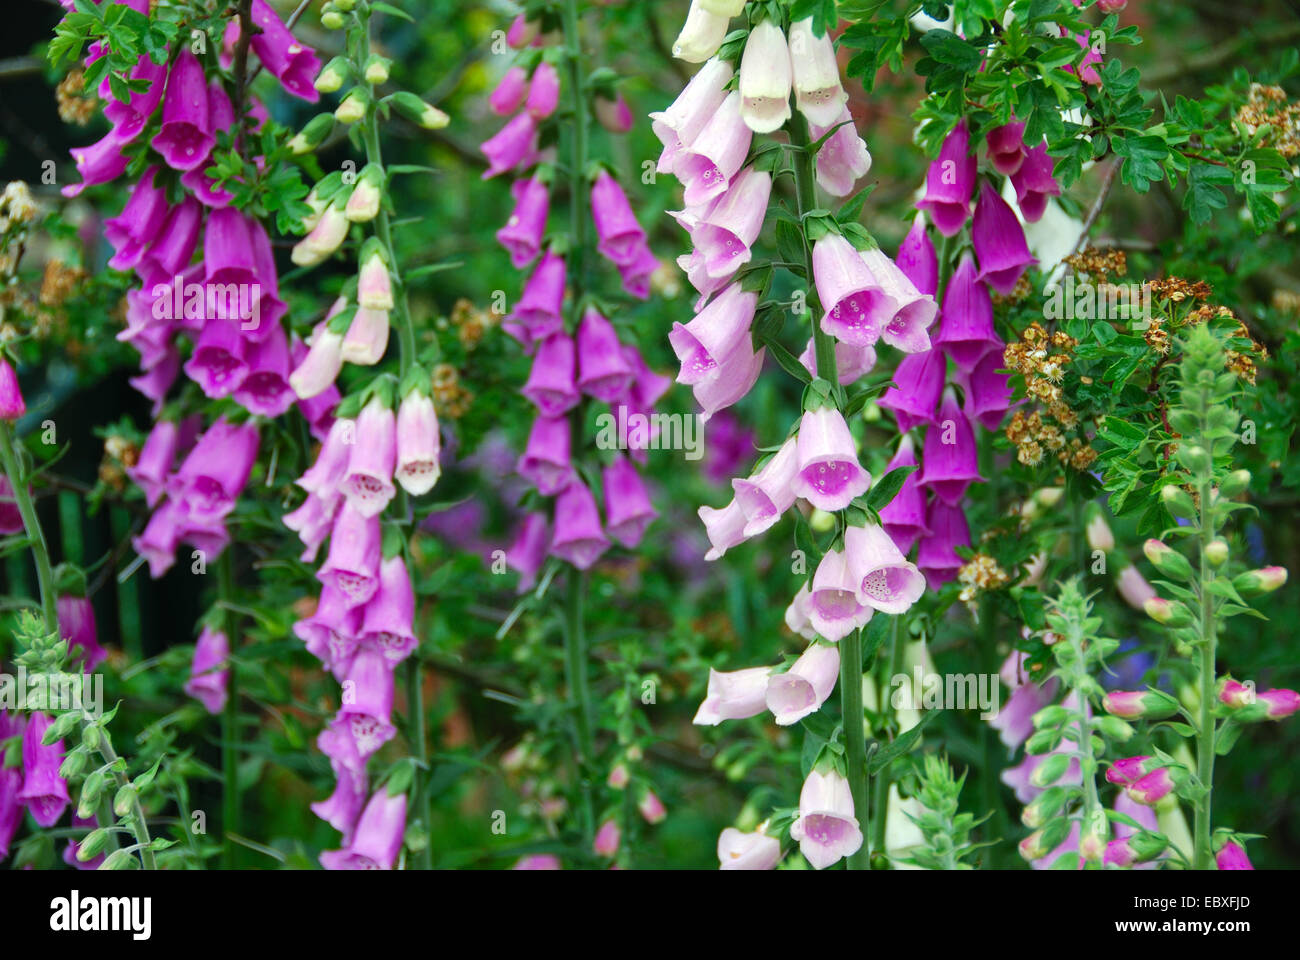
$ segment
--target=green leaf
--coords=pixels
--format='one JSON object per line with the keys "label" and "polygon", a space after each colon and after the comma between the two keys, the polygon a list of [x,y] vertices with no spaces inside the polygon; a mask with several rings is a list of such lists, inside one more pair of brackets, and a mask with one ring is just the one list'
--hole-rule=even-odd
{"label": "green leaf", "polygon": [[867,495],[867,504],[873,510],[878,512],[890,503],[901,489],[908,475],[917,470],[918,465],[908,465],[898,467],[892,470],[873,484]]}
{"label": "green leaf", "polygon": [[926,711],[917,725],[880,749],[873,755],[867,765],[869,774],[875,774],[890,764],[895,759],[911,751],[919,741],[923,730],[944,711]]}

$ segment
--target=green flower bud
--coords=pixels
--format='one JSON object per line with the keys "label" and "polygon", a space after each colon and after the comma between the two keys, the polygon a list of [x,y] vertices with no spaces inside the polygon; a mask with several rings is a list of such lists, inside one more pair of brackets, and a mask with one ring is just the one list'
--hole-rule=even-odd
{"label": "green flower bud", "polygon": [[1071,758],[1064,754],[1052,754],[1045,758],[1043,762],[1035,769],[1030,778],[1031,784],[1037,787],[1046,787],[1052,785],[1063,776],[1068,768]]}
{"label": "green flower bud", "polygon": [[1045,790],[1022,810],[1021,821],[1027,828],[1036,829],[1060,813],[1068,797],[1068,790],[1062,786],[1053,786]]}
{"label": "green flower bud", "polygon": [[333,130],[335,122],[334,116],[328,113],[322,113],[310,120],[304,128],[289,141],[288,145],[292,153],[296,155],[301,155],[311,152],[325,140]]}
{"label": "green flower bud", "polygon": [[95,723],[87,723],[82,730],[82,745],[89,751],[97,750],[101,741],[101,728]]}
{"label": "green flower bud", "polygon": [[1069,834],[1070,824],[1068,818],[1058,818],[1026,837],[1019,845],[1019,853],[1025,860],[1030,861],[1042,858],[1058,847]]}
{"label": "green flower bud", "polygon": [[1178,461],[1190,471],[1201,476],[1208,474],[1212,469],[1213,464],[1211,456],[1203,447],[1195,444],[1180,445],[1176,455]]}
{"label": "green flower bud", "polygon": [[1227,542],[1221,538],[1216,538],[1209,543],[1205,548],[1205,556],[1210,565],[1216,568],[1222,566],[1225,561],[1229,558],[1229,546]]}
{"label": "green flower bud", "polygon": [[1233,580],[1233,587],[1243,596],[1253,596],[1274,591],[1284,585],[1288,576],[1286,568],[1278,566],[1270,566],[1249,571],[1240,575]]}
{"label": "green flower bud", "polygon": [[430,105],[414,94],[402,90],[386,99],[403,117],[423,128],[432,130],[445,128],[451,120],[446,113]]}
{"label": "green flower bud", "polygon": [[60,766],[59,774],[66,780],[77,777],[85,767],[87,756],[84,750],[74,749],[68,753]]}
{"label": "green flower bud", "polygon": [[1144,610],[1153,620],[1164,625],[1177,628],[1189,625],[1192,621],[1191,613],[1185,605],[1179,602],[1174,602],[1158,597],[1147,599],[1144,605]]}
{"label": "green flower bud", "polygon": [[322,70],[314,82],[315,89],[321,93],[336,93],[350,77],[350,67],[345,57],[339,56],[332,59]]}
{"label": "green flower bud", "polygon": [[392,60],[372,53],[365,66],[364,75],[366,82],[376,86],[388,81],[390,73]]}
{"label": "green flower bud", "polygon": [[1145,556],[1162,573],[1168,576],[1190,581],[1194,576],[1191,565],[1183,555],[1157,539],[1148,539],[1144,544],[1143,549]]}
{"label": "green flower bud", "polygon": [[1134,733],[1134,728],[1126,721],[1118,717],[1110,716],[1095,717],[1095,725],[1100,732],[1111,739],[1121,743],[1129,741]]}
{"label": "green flower bud", "polygon": [[369,104],[369,94],[361,87],[355,87],[346,96],[336,109],[333,116],[340,122],[349,124],[357,122],[364,118]]}
{"label": "green flower bud", "polygon": [[42,745],[49,746],[73,732],[76,728],[80,720],[80,715],[75,712],[69,712],[57,717],[44,732],[42,736]]}
{"label": "green flower bud", "polygon": [[1251,479],[1251,473],[1243,468],[1232,472],[1225,478],[1219,486],[1219,494],[1226,498],[1232,498],[1244,492],[1249,486]]}
{"label": "green flower bud", "polygon": [[1068,712],[1065,707],[1058,704],[1053,704],[1039,710],[1031,719],[1035,730],[1058,727],[1068,719]]}
{"label": "green flower bud", "polygon": [[88,862],[100,854],[107,844],[110,834],[106,828],[97,828],[89,833],[78,843],[76,857],[81,862]]}
{"label": "green flower bud", "polygon": [[121,848],[110,853],[99,869],[106,870],[111,870],[132,869],[137,866],[137,862],[134,856]]}
{"label": "green flower bud", "polygon": [[137,796],[135,788],[130,782],[121,786],[114,797],[113,806],[114,813],[119,817],[125,817],[131,812]]}
{"label": "green flower bud", "polygon": [[1184,519],[1193,519],[1197,516],[1194,502],[1189,494],[1185,490],[1171,484],[1163,487],[1160,493],[1162,503],[1174,516]]}

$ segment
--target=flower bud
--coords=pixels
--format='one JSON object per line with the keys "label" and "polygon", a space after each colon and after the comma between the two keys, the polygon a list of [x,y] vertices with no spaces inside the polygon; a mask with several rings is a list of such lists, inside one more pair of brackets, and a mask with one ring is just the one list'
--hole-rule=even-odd
{"label": "flower bud", "polygon": [[1052,785],[1064,775],[1070,764],[1070,757],[1064,754],[1052,754],[1045,758],[1043,762],[1034,770],[1030,777],[1030,782],[1033,786],[1042,788]]}
{"label": "flower bud", "polygon": [[607,784],[611,789],[622,790],[626,787],[629,781],[629,772],[627,766],[622,763],[618,763],[610,772],[607,779]]}
{"label": "flower bud", "polygon": [[1160,763],[1152,756],[1135,756],[1116,761],[1105,773],[1106,781],[1116,785],[1125,786],[1135,782],[1157,767]]}
{"label": "flower bud", "polygon": [[1226,840],[1215,855],[1216,867],[1220,870],[1247,870],[1254,869],[1250,862],[1242,845],[1234,840]]}
{"label": "flower bud", "polygon": [[102,852],[110,836],[110,832],[105,828],[98,828],[89,832],[77,845],[76,859],[83,863],[92,860]]}
{"label": "flower bud", "polygon": [[325,9],[321,15],[321,23],[324,28],[331,30],[343,29],[346,21],[342,13],[335,9]]}
{"label": "flower bud", "polygon": [[1124,720],[1116,716],[1103,716],[1095,718],[1094,723],[1097,729],[1107,737],[1119,743],[1127,742],[1134,734],[1134,728]]}
{"label": "flower bud", "polygon": [[82,730],[82,744],[88,750],[94,750],[98,749],[101,739],[101,728],[97,725],[93,723],[88,723]]}
{"label": "flower bud", "polygon": [[[73,750],[68,753],[59,768],[59,776],[66,780],[72,779],[79,775],[86,765],[87,755],[83,750]],[[0,766],[3,766],[4,757],[0,754]]]}
{"label": "flower bud", "polygon": [[1021,821],[1027,828],[1036,829],[1060,813],[1068,797],[1068,790],[1062,786],[1053,786],[1045,790],[1022,810]]}
{"label": "flower bud", "polygon": [[1229,473],[1219,486],[1219,494],[1225,498],[1232,498],[1244,492],[1249,486],[1251,479],[1251,473],[1243,468]]}
{"label": "flower bud", "polygon": [[1300,708],[1300,693],[1289,689],[1280,688],[1267,690],[1256,695],[1256,700],[1266,706],[1266,715],[1268,719],[1275,720],[1283,719],[1296,713]]}
{"label": "flower bud", "polygon": [[364,78],[370,85],[380,85],[386,82],[389,78],[392,60],[373,53],[367,61],[364,72]]}
{"label": "flower bud", "polygon": [[1271,566],[1246,572],[1233,579],[1233,587],[1243,596],[1253,596],[1271,592],[1284,585],[1287,579],[1287,570],[1279,566]]}
{"label": "flower bud", "polygon": [[1192,519],[1196,517],[1196,510],[1194,502],[1189,494],[1181,488],[1171,484],[1162,488],[1160,494],[1161,500],[1165,507],[1176,517],[1184,519]]}
{"label": "flower bud", "polygon": [[1223,538],[1216,538],[1206,545],[1204,552],[1207,560],[1211,566],[1217,568],[1223,565],[1229,557],[1230,552],[1228,543]]}
{"label": "flower bud", "polygon": [[110,870],[130,869],[134,867],[136,863],[134,856],[121,848],[112,852],[101,865],[99,869],[112,871]]}
{"label": "flower bud", "polygon": [[1057,704],[1052,704],[1036,712],[1032,718],[1032,724],[1036,730],[1058,727],[1068,719],[1069,712],[1064,706]]}
{"label": "flower bud", "polygon": [[1174,602],[1158,597],[1147,599],[1144,605],[1144,610],[1153,620],[1164,625],[1177,628],[1189,625],[1192,621],[1191,613],[1185,605],[1180,602]]}
{"label": "flower bud", "polygon": [[381,245],[372,237],[363,250],[358,277],[357,302],[362,309],[387,311],[392,309],[394,305],[390,272]]}
{"label": "flower bud", "polygon": [[322,113],[313,118],[303,129],[290,140],[288,145],[293,155],[302,155],[311,152],[325,140],[333,130],[335,121],[334,116],[328,113]]}
{"label": "flower bud", "polygon": [[1157,720],[1166,718],[1178,712],[1179,706],[1178,701],[1170,695],[1157,690],[1145,691],[1112,691],[1103,697],[1103,708],[1113,716],[1131,719],[1142,718]]}
{"label": "flower bud", "polygon": [[1106,849],[1109,832],[1109,823],[1104,809],[1096,809],[1091,818],[1082,823],[1079,842],[1079,855],[1085,862],[1096,863],[1101,861]]}
{"label": "flower bud", "polygon": [[1194,474],[1205,475],[1211,471],[1213,464],[1211,456],[1204,448],[1196,444],[1179,445],[1176,457],[1181,464]]}
{"label": "flower bud", "polygon": [[362,170],[344,208],[345,218],[350,222],[358,223],[373,220],[378,214],[381,204],[385,175],[382,167],[377,164],[370,163]]}
{"label": "flower bud", "polygon": [[350,75],[350,69],[346,57],[339,56],[332,59],[322,70],[314,82],[315,89],[321,93],[336,93],[348,79]]}
{"label": "flower bud", "polygon": [[357,122],[364,118],[369,104],[369,96],[363,87],[354,87],[344,98],[334,112],[335,118],[340,122],[349,124]]}
{"label": "flower bud", "polygon": [[1018,844],[1020,855],[1027,861],[1040,859],[1062,844],[1069,834],[1070,824],[1068,818],[1059,818],[1052,821],[1042,828],[1033,832]]}
{"label": "flower bud", "polygon": [[1103,861],[1104,865],[1125,868],[1155,859],[1163,853],[1168,844],[1164,836],[1148,831],[1140,831],[1122,839],[1111,841],[1107,846]]}
{"label": "flower bud", "polygon": [[113,803],[113,809],[116,816],[125,817],[130,813],[137,798],[136,788],[130,783],[125,783],[116,792]]}
{"label": "flower bud", "polygon": [[1219,683],[1218,694],[1218,699],[1226,706],[1233,709],[1240,709],[1254,704],[1256,700],[1255,690],[1252,685],[1243,684],[1231,678],[1225,678]]}
{"label": "flower bud", "polygon": [[1185,580],[1191,580],[1194,575],[1190,564],[1184,556],[1161,541],[1154,539],[1148,539],[1143,546],[1143,551],[1148,560],[1163,574]]}
{"label": "flower bud", "polygon": [[1090,502],[1086,511],[1087,519],[1085,531],[1086,539],[1090,550],[1100,550],[1106,552],[1115,549],[1115,539],[1102,511],[1096,503]]}
{"label": "flower bud", "polygon": [[425,129],[433,130],[445,128],[451,120],[446,113],[427,103],[413,93],[402,91],[391,96],[388,100],[401,116]]}
{"label": "flower bud", "polygon": [[1126,792],[1134,802],[1149,806],[1154,806],[1175,790],[1187,777],[1186,771],[1179,767],[1159,767],[1124,788]]}
{"label": "flower bud", "polygon": [[20,389],[15,371],[4,356],[0,355],[0,420],[15,421],[24,415],[26,411],[25,402]]}

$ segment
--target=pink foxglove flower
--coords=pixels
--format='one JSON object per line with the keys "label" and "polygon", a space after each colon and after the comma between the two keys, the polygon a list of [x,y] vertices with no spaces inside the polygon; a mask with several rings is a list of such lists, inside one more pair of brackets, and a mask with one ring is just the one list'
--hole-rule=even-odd
{"label": "pink foxglove flower", "polygon": [[320,60],[312,49],[300,43],[293,35],[266,0],[254,0],[252,7],[252,21],[261,30],[251,38],[251,47],[271,75],[275,76],[289,93],[314,104],[320,97],[314,86],[314,81],[321,68]]}
{"label": "pink foxglove flower", "polygon": [[850,568],[847,556],[843,551],[830,550],[822,558],[812,580],[808,602],[808,614],[810,625],[820,635],[833,644],[868,622],[873,614],[872,608],[858,602],[857,595],[860,581]]}
{"label": "pink foxglove flower", "polygon": [[770,133],[780,128],[792,115],[789,102],[792,83],[792,73],[790,53],[785,36],[778,23],[765,19],[752,28],[747,39],[739,70],[740,113],[746,125],[753,131],[759,133]]}
{"label": "pink foxglove flower", "polygon": [[368,802],[357,823],[350,843],[343,849],[323,852],[319,857],[326,870],[390,870],[394,868],[402,846],[406,822],[407,799],[405,793],[390,797],[387,790],[381,787]]}
{"label": "pink foxglove flower", "polygon": [[1035,147],[1028,151],[1023,163],[1011,179],[1015,191],[1020,212],[1026,222],[1038,222],[1045,212],[1048,198],[1061,195],[1061,187],[1053,174],[1054,166],[1052,158],[1048,155],[1046,141],[1042,141]]}
{"label": "pink foxglove flower", "polygon": [[741,116],[741,94],[733,90],[726,98],[694,141],[682,150],[674,167],[674,173],[685,186],[684,199],[688,205],[704,204],[723,194],[746,160],[752,140],[752,132]]}
{"label": "pink foxglove flower", "polygon": [[682,366],[677,381],[691,386],[718,379],[733,357],[753,357],[750,330],[758,300],[757,293],[744,291],[739,284],[733,284],[685,325],[675,321],[668,339]]}
{"label": "pink foxglove flower", "polygon": [[603,822],[598,829],[593,842],[593,850],[596,855],[607,858],[612,858],[617,855],[621,838],[621,832],[615,820],[610,819]]}
{"label": "pink foxglove flower", "polygon": [[959,570],[965,561],[956,552],[955,547],[970,547],[969,528],[961,505],[951,505],[936,497],[930,502],[926,516],[926,525],[930,532],[921,539],[917,554],[917,565],[925,575],[931,590],[938,590],[943,584],[955,579]]}
{"label": "pink foxglove flower", "polygon": [[705,561],[713,561],[721,558],[727,550],[742,543],[746,538],[744,531],[747,521],[742,508],[734,498],[726,507],[718,509],[707,506],[699,507],[698,514],[705,527],[711,546],[710,550],[705,554]]}
{"label": "pink foxglove flower", "polygon": [[374,397],[362,410],[357,420],[355,442],[352,446],[347,469],[339,487],[350,505],[364,517],[373,517],[381,513],[396,493],[392,482],[397,453],[396,442],[396,424],[393,411],[386,406],[380,398]]}
{"label": "pink foxglove flower", "polygon": [[205,161],[215,141],[210,115],[208,93],[203,66],[195,55],[186,47],[172,64],[168,77],[162,107],[162,126],[150,143],[169,166],[182,172],[194,169]]}
{"label": "pink foxglove flower", "polygon": [[506,71],[488,99],[491,110],[499,116],[508,116],[521,107],[528,94],[528,74],[521,66],[515,65]]}
{"label": "pink foxglove flower", "polygon": [[[874,346],[859,346],[836,340],[835,351],[837,377],[841,385],[851,385],[875,367],[877,356]],[[810,338],[804,350],[798,358],[802,366],[815,376],[819,376],[815,353],[815,340]]]}
{"label": "pink foxglove flower", "polygon": [[721,870],[773,870],[781,857],[780,841],[759,829],[749,834],[729,826],[720,833],[717,846],[717,853]]}
{"label": "pink foxglove flower", "polygon": [[859,526],[851,524],[845,529],[844,546],[849,570],[856,584],[856,599],[862,604],[887,614],[897,615],[906,612],[920,597],[925,589],[925,579],[917,567],[906,560],[885,529],[874,524]]}
{"label": "pink foxglove flower", "polygon": [[854,811],[853,799],[848,781],[835,770],[822,771],[813,770],[804,782],[799,801],[799,815],[790,828],[791,839],[799,842],[802,853],[814,868],[823,869],[833,864],[843,857],[852,855],[860,849],[863,839]]}
{"label": "pink foxglove flower", "polygon": [[539,513],[530,513],[524,517],[514,541],[506,552],[505,560],[509,567],[519,573],[518,592],[522,593],[532,588],[536,584],[537,576],[546,557],[550,541],[550,532],[546,517]]}
{"label": "pink foxglove flower", "polygon": [[359,634],[361,645],[379,652],[390,665],[395,665],[408,657],[419,646],[414,631],[415,600],[410,574],[400,553],[381,562],[379,574],[379,586],[375,596],[365,605],[363,619]]}
{"label": "pink foxglove flower", "polygon": [[621,186],[606,170],[602,169],[592,185],[590,199],[592,216],[598,240],[597,249],[605,257],[617,266],[629,266],[645,243],[645,233],[636,218]]}
{"label": "pink foxglove flower", "polygon": [[[926,494],[920,483],[920,470],[908,474],[895,498],[878,512],[884,528],[902,555],[909,553],[918,538],[929,532],[925,522],[926,506]],[[886,474],[897,468],[918,465],[913,442],[909,435],[904,433],[897,452],[886,467]]]}
{"label": "pink foxglove flower", "polygon": [[549,552],[583,570],[589,569],[609,547],[609,542],[601,528],[600,519],[594,497],[581,480],[573,480],[556,498],[555,507],[554,532]]}
{"label": "pink foxglove flower", "polygon": [[576,350],[573,340],[561,331],[543,339],[537,347],[529,377],[521,392],[536,405],[541,415],[550,418],[560,417],[580,403],[581,396],[575,382]]}
{"label": "pink foxglove flower", "polygon": [[927,212],[935,226],[946,237],[954,236],[964,225],[970,214],[970,198],[974,189],[977,172],[977,158],[970,152],[969,131],[966,120],[962,119],[946,137],[936,160],[932,162],[928,170],[925,196],[917,205],[919,209]]}
{"label": "pink foxglove flower", "polygon": [[765,698],[766,707],[773,713],[776,724],[787,727],[819,709],[832,692],[839,674],[840,656],[837,647],[814,642],[809,645],[787,672],[772,675],[768,681]]}
{"label": "pink foxglove flower", "polygon": [[963,255],[944,292],[939,331],[931,337],[932,344],[941,347],[962,370],[971,371],[985,355],[995,350],[1000,350],[1002,345],[994,330],[992,301],[987,287],[979,280],[974,263],[968,253]]}
{"label": "pink foxglove flower", "polygon": [[559,75],[553,64],[544,60],[537,65],[532,75],[525,105],[526,110],[536,121],[544,120],[553,114],[558,104],[560,89]]}
{"label": "pink foxglove flower", "polygon": [[919,483],[949,505],[958,505],[972,482],[984,482],[978,471],[978,453],[972,428],[956,401],[954,390],[950,386],[946,391],[935,424],[927,429],[922,460],[924,465]]}
{"label": "pink foxglove flower", "polygon": [[857,181],[869,174],[872,164],[872,158],[866,143],[857,131],[848,107],[844,105],[828,125],[810,124],[810,132],[814,142],[819,140],[834,128],[834,132],[824,142],[816,157],[816,176],[818,184],[828,193],[837,197],[848,197]]}
{"label": "pink foxglove flower", "polygon": [[1254,870],[1243,846],[1234,840],[1229,840],[1221,846],[1215,856],[1216,867],[1220,870]]}
{"label": "pink foxglove flower", "polygon": [[988,131],[986,138],[986,144],[990,161],[996,171],[1006,176],[1014,176],[1019,170],[1027,153],[1023,138],[1025,123],[1013,121]]}
{"label": "pink foxglove flower", "polygon": [[217,714],[222,711],[227,701],[230,672],[229,664],[230,652],[228,639],[224,633],[212,630],[205,626],[197,641],[191,667],[191,675],[184,687],[185,693],[199,700],[210,714]]}
{"label": "pink foxglove flower", "polygon": [[986,179],[982,184],[973,220],[972,237],[980,267],[978,278],[1003,295],[1010,294],[1027,267],[1038,262],[1029,252],[1023,229],[1013,210]]}
{"label": "pink foxglove flower", "polygon": [[66,782],[59,772],[64,756],[64,745],[61,739],[47,745],[41,742],[52,721],[46,714],[36,711],[29,718],[22,736],[23,781],[16,797],[28,810],[37,824],[45,828],[52,827],[61,817],[69,802],[69,795]]}
{"label": "pink foxglove flower", "polygon": [[907,275],[879,247],[860,252],[860,257],[867,266],[880,289],[894,304],[896,311],[880,331],[881,340],[906,354],[928,351],[931,346],[928,331],[935,321],[938,309],[932,296],[919,292]]}
{"label": "pink foxglove flower", "polygon": [[673,57],[697,64],[706,61],[717,52],[727,32],[730,18],[712,13],[706,8],[707,0],[691,0],[686,20],[672,48]]}
{"label": "pink foxglove flower", "polygon": [[796,103],[798,109],[813,126],[828,127],[835,123],[846,103],[847,96],[842,87],[839,68],[830,34],[824,31],[820,37],[815,35],[811,17],[791,24],[789,38],[789,49]]}
{"label": "pink foxglove flower", "polygon": [[649,114],[653,131],[664,146],[657,168],[659,173],[672,173],[682,150],[692,144],[727,97],[726,87],[733,75],[732,66],[726,61],[711,59],[695,74],[675,102],[663,111]]}
{"label": "pink foxglove flower", "polygon": [[489,162],[489,167],[482,175],[481,179],[488,179],[523,166],[537,153],[538,133],[536,120],[532,114],[525,112],[517,115],[499,132],[481,145],[481,149]]}
{"label": "pink foxglove flower", "polygon": [[771,673],[771,667],[755,667],[732,671],[718,671],[710,668],[706,695],[692,722],[697,725],[716,726],[724,720],[743,719],[758,715],[765,710],[768,684]]}
{"label": "pink foxglove flower", "polygon": [[0,354],[0,420],[15,421],[22,417],[26,412],[25,400],[22,394],[15,370],[4,356]]}
{"label": "pink foxglove flower", "polygon": [[515,206],[507,222],[496,234],[496,238],[509,252],[512,265],[517,269],[522,269],[539,255],[548,217],[550,200],[548,187],[542,180],[535,176],[517,181],[512,187],[515,202]]}
{"label": "pink foxglove flower", "polygon": [[860,346],[871,346],[880,336],[883,329],[897,314],[899,306],[881,287],[866,264],[850,242],[840,234],[830,233],[815,242],[813,249],[812,264],[818,297],[824,310],[820,325],[825,332],[848,343]]}
{"label": "pink foxglove flower", "polygon": [[165,190],[154,181],[159,167],[150,165],[142,174],[120,215],[104,222],[104,237],[117,251],[108,263],[113,269],[125,271],[136,267],[161,228],[168,214],[168,207]]}
{"label": "pink foxglove flower", "polygon": [[377,591],[381,546],[381,534],[378,516],[364,516],[346,501],[335,519],[327,561],[317,573],[317,578],[324,584],[332,586],[346,598],[349,606],[356,606],[368,602]]}
{"label": "pink foxglove flower", "polygon": [[67,641],[70,649],[81,648],[79,658],[84,670],[91,673],[109,655],[98,641],[93,605],[89,598],[67,594],[58,597],[57,604],[58,625],[61,637]]}
{"label": "pink foxglove flower", "polygon": [[394,680],[392,667],[383,654],[373,649],[362,647],[357,651],[343,685],[341,705],[337,717],[345,726],[355,745],[358,755],[363,761],[396,735],[396,730],[391,721],[391,713],[394,694]]}
{"label": "pink foxglove flower", "polygon": [[543,496],[555,496],[572,481],[573,475],[570,453],[572,428],[566,418],[538,416],[534,421],[525,450],[518,461],[517,470],[520,475],[534,484]]}
{"label": "pink foxglove flower", "polygon": [[999,428],[1011,404],[1012,390],[1009,383],[1011,374],[997,372],[1005,367],[1002,355],[995,349],[984,356],[966,378],[966,414],[973,420],[978,420],[984,428],[994,432]]}
{"label": "pink foxglove flower", "polygon": [[154,425],[140,452],[136,464],[127,468],[126,473],[145,494],[147,505],[152,509],[164,493],[166,480],[172,469],[178,447],[180,431],[176,422],[167,420],[159,420]]}
{"label": "pink foxglove flower", "polygon": [[651,503],[644,483],[634,465],[625,458],[616,455],[611,464],[605,468],[602,475],[607,532],[611,538],[626,547],[633,548],[639,545],[648,526],[658,514]]}
{"label": "pink foxglove flower", "polygon": [[755,474],[748,478],[732,480],[736,503],[740,505],[746,519],[743,532],[746,537],[753,537],[773,526],[797,498],[792,485],[798,466],[797,440],[791,437],[779,449]]}
{"label": "pink foxglove flower", "polygon": [[794,493],[821,509],[831,511],[843,510],[855,498],[865,493],[871,482],[870,475],[859,464],[855,443],[842,414],[831,406],[804,412],[800,425],[797,447],[798,469],[792,484]]}
{"label": "pink foxglove flower", "polygon": [[903,357],[894,374],[895,386],[891,386],[880,399],[879,406],[893,411],[900,431],[905,433],[922,424],[933,423],[937,407],[943,392],[946,374],[946,360],[943,351],[933,349]]}
{"label": "pink foxglove flower", "polygon": [[612,325],[595,310],[589,308],[585,312],[576,336],[578,376],[577,386],[582,392],[607,403],[612,403],[622,396],[632,382],[633,370],[622,353],[617,334]]}
{"label": "pink foxglove flower", "polygon": [[401,401],[396,420],[396,458],[394,478],[411,496],[421,496],[433,488],[440,476],[441,439],[436,412],[432,399],[418,389],[412,389]]}

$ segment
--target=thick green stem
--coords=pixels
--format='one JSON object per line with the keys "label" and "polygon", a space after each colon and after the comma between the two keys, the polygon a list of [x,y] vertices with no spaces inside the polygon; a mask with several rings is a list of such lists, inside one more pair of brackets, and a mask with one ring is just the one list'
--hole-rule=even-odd
{"label": "thick green stem", "polygon": [[[801,222],[801,233],[803,237],[806,280],[810,287],[814,281],[811,248],[802,219],[805,214],[816,208],[815,157],[809,149],[810,139],[807,125],[801,114],[796,113],[790,124],[793,153],[793,168],[795,180],[798,212]],[[817,375],[838,388],[837,364],[834,338],[823,330],[815,311],[810,310]]]}
{"label": "thick green stem", "polygon": [[47,545],[19,460],[10,422],[0,420],[0,462],[12,488],[14,497],[28,537],[37,573],[41,604],[46,630],[53,631],[58,629],[57,598]]}
{"label": "thick green stem", "polygon": [[594,820],[591,791],[592,778],[591,765],[594,755],[591,706],[583,609],[586,591],[586,574],[573,567],[568,578],[564,623],[565,629],[566,677],[574,723],[575,760],[583,798],[583,832],[589,843],[594,836]]}
{"label": "thick green stem", "polygon": [[[418,656],[409,658],[406,679],[410,731],[415,757],[423,764],[427,759],[427,750],[421,662]],[[421,785],[418,766],[412,777],[412,806],[419,809],[425,833],[425,845],[421,854],[421,863],[424,869],[433,870],[432,817],[431,799],[427,789]]]}
{"label": "thick green stem", "polygon": [[222,606],[223,626],[231,651],[227,697],[222,720],[223,830],[223,867],[230,870],[235,867],[237,848],[233,836],[238,833],[241,804],[238,775],[239,751],[239,679],[234,654],[238,646],[234,615],[228,605],[232,601],[233,587],[233,544],[222,553],[218,563],[218,580],[219,602]]}
{"label": "thick green stem", "polygon": [[[872,808],[875,818],[872,822],[872,832],[871,855],[885,857],[888,799],[890,776],[887,768],[879,771],[872,783]],[[892,688],[892,679],[901,672],[904,652],[904,639],[902,635],[903,617],[896,616],[891,619],[887,658],[887,672],[879,686],[879,696],[883,713],[888,714],[884,709]]]}
{"label": "thick green stem", "polygon": [[[870,811],[868,805],[868,783],[862,690],[863,663],[861,630],[853,630],[840,641],[841,670],[840,685],[842,720],[844,725],[845,747],[848,776],[856,817],[864,829],[868,824]],[[846,868],[850,870],[870,869],[870,850],[865,842],[856,853],[846,858]],[[883,821],[883,809],[877,809],[876,816]]]}
{"label": "thick green stem", "polygon": [[[1199,485],[1200,507],[1200,617],[1201,635],[1199,647],[1199,713],[1197,736],[1197,776],[1204,790],[1194,806],[1194,865],[1196,869],[1210,869],[1214,866],[1211,816],[1216,733],[1213,706],[1215,701],[1217,628],[1214,598],[1209,588],[1214,576],[1205,551],[1215,535],[1211,505],[1212,487],[1210,479],[1206,478]],[[1203,395],[1202,405],[1204,417],[1208,417],[1208,409]]]}

